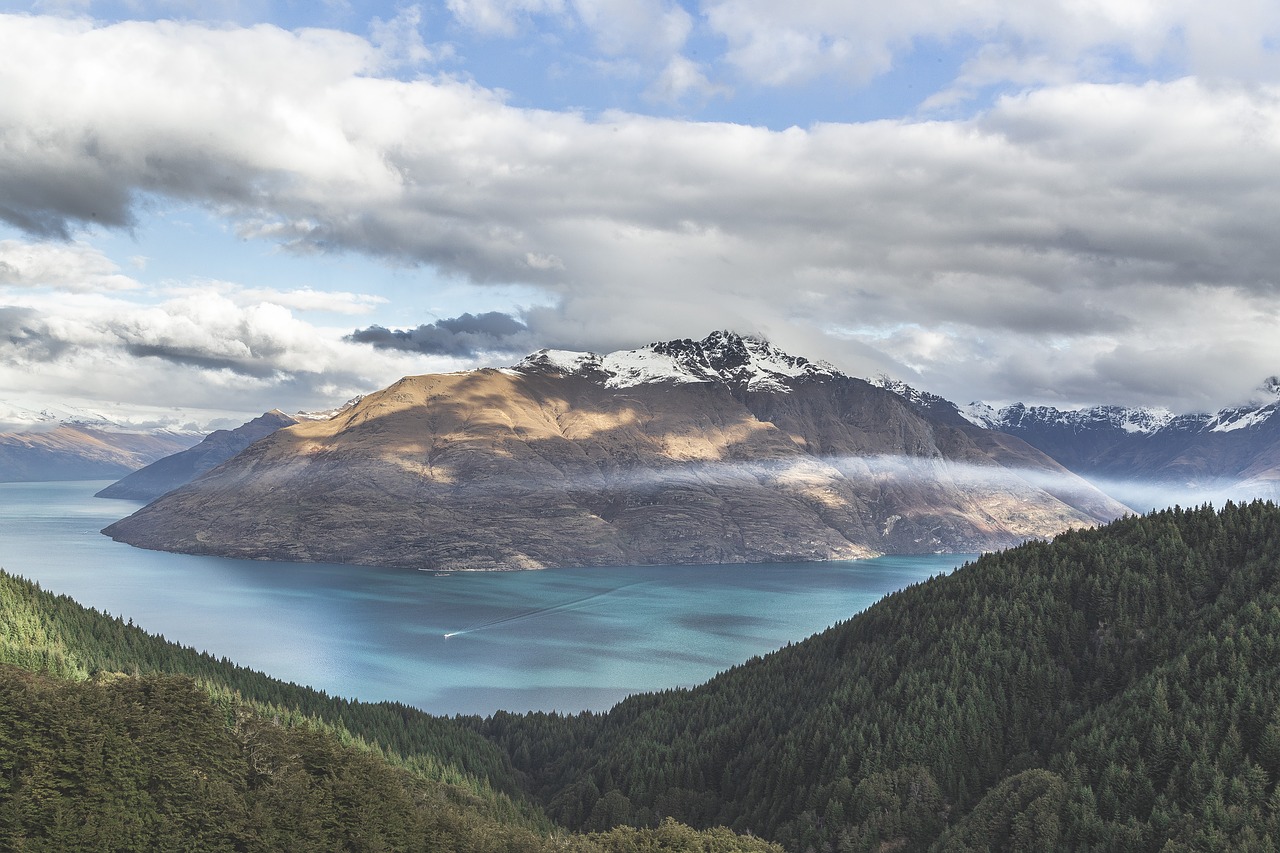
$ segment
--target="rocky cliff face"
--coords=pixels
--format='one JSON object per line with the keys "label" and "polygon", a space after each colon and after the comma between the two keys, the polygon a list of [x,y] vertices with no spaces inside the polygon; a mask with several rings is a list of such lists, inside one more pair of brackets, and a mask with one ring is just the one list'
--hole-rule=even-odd
{"label": "rocky cliff face", "polygon": [[673,341],[608,356],[542,350],[512,369],[405,378],[330,420],[289,426],[253,444],[235,458],[104,531],[139,547],[231,556],[448,569],[522,569],[549,566],[814,560],[900,553],[985,550],[1114,517],[1125,510],[1018,439],[930,417],[891,393],[822,365],[781,353],[764,342],[719,332],[702,341]]}

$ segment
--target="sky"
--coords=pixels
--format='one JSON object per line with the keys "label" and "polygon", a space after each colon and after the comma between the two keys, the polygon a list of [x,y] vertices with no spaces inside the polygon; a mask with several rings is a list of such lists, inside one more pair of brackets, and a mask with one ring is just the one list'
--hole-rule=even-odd
{"label": "sky", "polygon": [[66,403],[213,426],[270,410],[323,409],[411,374],[510,364],[539,347],[605,352],[725,329],[764,336],[793,354],[825,359],[854,376],[888,375],[956,401],[1152,405],[1185,413],[1241,403],[1280,365],[1280,158],[1280,5],[1268,0],[975,0],[962,4],[929,0],[458,0],[413,4],[278,0],[77,0],[0,3],[0,402],[27,407]]}

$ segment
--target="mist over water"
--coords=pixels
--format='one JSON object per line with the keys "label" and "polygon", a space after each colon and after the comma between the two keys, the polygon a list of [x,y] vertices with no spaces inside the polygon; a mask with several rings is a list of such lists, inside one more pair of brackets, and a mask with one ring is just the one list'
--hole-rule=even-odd
{"label": "mist over water", "polygon": [[138,508],[136,503],[92,498],[104,482],[0,484],[0,567],[173,640],[330,693],[372,701],[397,700],[436,713],[491,713],[497,710],[604,710],[630,693],[694,685],[731,666],[803,638],[861,610],[893,590],[950,570],[974,555],[934,555],[847,562],[756,565],[595,568],[506,573],[455,573],[441,578],[429,572],[322,564],[292,564],[173,554],[136,549],[101,536],[99,529]]}

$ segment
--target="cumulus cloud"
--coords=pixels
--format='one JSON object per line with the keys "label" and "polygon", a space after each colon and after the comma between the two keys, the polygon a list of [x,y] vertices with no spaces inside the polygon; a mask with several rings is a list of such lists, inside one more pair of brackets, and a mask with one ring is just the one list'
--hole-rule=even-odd
{"label": "cumulus cloud", "polygon": [[465,358],[475,358],[485,354],[525,354],[537,347],[528,327],[524,323],[505,313],[493,311],[476,315],[465,313],[457,317],[443,319],[411,329],[395,330],[376,325],[353,332],[345,339],[353,342],[370,344],[377,348]]}
{"label": "cumulus cloud", "polygon": [[694,27],[694,17],[678,3],[667,0],[515,0],[448,0],[447,6],[459,24],[483,33],[512,37],[535,19],[558,21],[564,26],[581,27],[591,34],[598,50],[607,55],[637,54],[666,56],[681,50]]}
{"label": "cumulus cloud", "polygon": [[35,288],[47,288],[67,292],[97,292],[105,290],[135,290],[142,287],[137,281],[121,273],[118,266],[99,250],[83,242],[63,244],[6,239],[0,241],[0,287]]}
{"label": "cumulus cloud", "polygon": [[1075,2],[1060,0],[1030,4],[1009,0],[984,0],[960,4],[942,4],[928,0],[908,0],[891,4],[850,3],[834,0],[781,4],[767,0],[708,0],[702,5],[709,27],[727,41],[726,59],[745,79],[768,85],[786,85],[832,73],[863,84],[923,46],[941,51],[962,41],[975,45],[955,90],[1008,81],[1026,84],[1101,79],[1121,80],[1135,67],[1171,66],[1205,77],[1275,81],[1280,63],[1274,44],[1280,32],[1280,12],[1272,4],[1235,0],[1217,4],[1128,2]]}
{"label": "cumulus cloud", "polygon": [[417,4],[401,8],[395,16],[388,20],[375,17],[370,26],[370,40],[379,50],[387,67],[409,66],[414,67],[427,63],[435,63],[454,54],[450,45],[427,45],[422,36],[422,9]]}
{"label": "cumulus cloud", "polygon": [[27,304],[0,307],[0,384],[7,398],[68,398],[108,392],[115,402],[200,408],[250,415],[275,406],[289,410],[321,408],[382,387],[406,374],[456,369],[467,364],[455,358],[374,349],[344,341],[342,331],[308,324],[281,306],[264,302],[245,306],[209,288],[193,288],[159,304],[138,304],[110,296],[83,298],[72,304],[53,297],[26,297]]}
{"label": "cumulus cloud", "polygon": [[703,69],[682,54],[695,28],[695,17],[674,0],[491,0],[449,0],[448,6],[458,24],[481,35],[515,37],[538,25],[544,37],[556,39],[565,58],[582,67],[578,73],[603,74],[613,78],[651,80],[643,95],[651,102],[677,103],[692,91],[702,100],[728,91],[706,79]]}
{"label": "cumulus cloud", "polygon": [[717,95],[726,95],[730,93],[729,87],[713,83],[707,76],[703,67],[684,56],[676,55],[671,58],[658,76],[645,93],[650,100],[668,103],[676,103],[691,99],[703,101]]}
{"label": "cumulus cloud", "polygon": [[303,288],[286,291],[263,288],[242,288],[234,285],[229,289],[232,296],[241,301],[266,302],[299,311],[310,311],[352,315],[368,314],[389,301],[380,295],[343,291],[322,291],[309,288]]}
{"label": "cumulus cloud", "polygon": [[522,22],[535,15],[558,15],[565,11],[563,0],[447,0],[447,7],[459,23],[484,33],[508,36],[515,35]]}
{"label": "cumulus cloud", "polygon": [[[799,353],[828,358],[853,372],[914,371],[923,387],[963,399],[1051,389],[1086,402],[1149,401],[1185,408],[1224,394],[1222,375],[1238,370],[1245,390],[1280,364],[1272,310],[1280,252],[1268,230],[1280,213],[1280,88],[1185,79],[1165,83],[1059,85],[1004,98],[975,118],[948,121],[886,121],[776,130],[610,113],[598,118],[513,107],[493,92],[452,78],[382,79],[376,46],[344,33],[166,23],[96,26],[85,21],[9,16],[0,33],[0,217],[34,235],[70,234],[83,223],[129,225],[143,199],[193,200],[224,216],[246,237],[274,240],[295,251],[355,251],[398,263],[424,264],[478,284],[520,284],[541,288],[547,305],[522,314],[533,338],[548,344],[607,350],[729,326],[766,334]],[[474,15],[559,13],[560,5],[457,1]],[[276,357],[236,327],[247,354],[201,344],[200,355],[243,364]],[[132,345],[156,348],[150,360],[191,358],[182,344],[142,337]],[[1185,381],[1165,399],[1169,364],[1187,365]],[[1232,362],[1220,341],[1244,340],[1245,362]],[[387,356],[395,351],[347,342],[344,350]],[[761,3],[745,11],[768,17]]]}
{"label": "cumulus cloud", "polygon": [[693,27],[693,17],[679,4],[657,0],[573,0],[573,8],[584,26],[593,34],[600,49],[607,54],[639,53],[666,56],[680,51],[688,38]]}

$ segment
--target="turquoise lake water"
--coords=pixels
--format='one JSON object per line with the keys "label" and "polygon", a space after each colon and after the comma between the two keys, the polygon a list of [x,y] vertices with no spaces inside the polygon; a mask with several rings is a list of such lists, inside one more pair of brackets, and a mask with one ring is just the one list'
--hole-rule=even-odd
{"label": "turquoise lake water", "polygon": [[0,567],[96,609],[127,618],[149,631],[281,678],[352,698],[399,701],[439,714],[537,710],[605,710],[630,693],[699,684],[722,670],[815,633],[858,612],[894,590],[951,570],[976,555],[933,555],[846,562],[716,566],[622,567],[507,573],[457,573],[444,577],[410,570],[235,560],[147,551],[113,542],[98,531],[141,504],[92,498],[105,482],[0,484]]}

